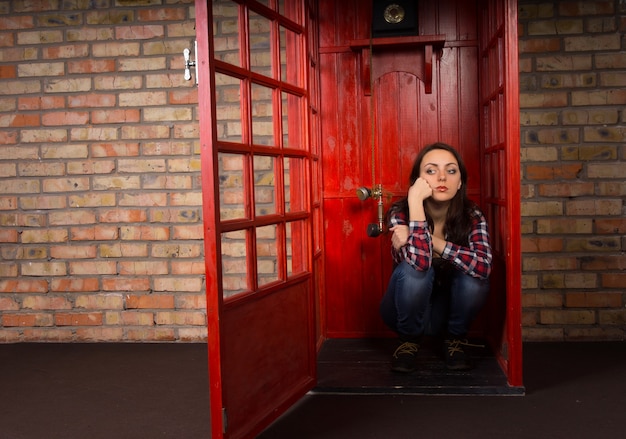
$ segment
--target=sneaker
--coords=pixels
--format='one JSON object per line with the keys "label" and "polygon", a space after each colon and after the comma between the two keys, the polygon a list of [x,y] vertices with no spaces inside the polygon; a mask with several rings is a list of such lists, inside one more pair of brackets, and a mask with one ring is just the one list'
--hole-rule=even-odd
{"label": "sneaker", "polygon": [[416,356],[420,345],[414,342],[407,341],[399,345],[392,357],[392,364],[391,369],[395,372],[409,373],[415,371],[417,368]]}
{"label": "sneaker", "polygon": [[444,352],[447,370],[467,370],[473,367],[466,352],[464,351],[463,346],[469,346],[467,339],[447,338],[444,342]]}

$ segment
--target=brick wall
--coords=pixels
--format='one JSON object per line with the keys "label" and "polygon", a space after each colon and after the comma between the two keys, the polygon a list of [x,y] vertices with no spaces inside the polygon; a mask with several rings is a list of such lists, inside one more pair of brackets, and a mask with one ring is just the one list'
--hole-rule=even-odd
{"label": "brick wall", "polygon": [[[196,88],[183,78],[182,51],[195,40],[193,0],[0,1],[0,342],[33,341],[197,341],[206,338]],[[626,47],[626,1],[561,1],[520,1],[520,67],[522,139],[523,301],[524,339],[529,340],[623,339],[626,325],[625,197],[626,193]]]}
{"label": "brick wall", "polygon": [[195,35],[193,0],[162,1],[122,0],[56,0],[38,1],[0,1],[0,229],[0,342],[35,341],[194,341],[206,339],[203,253],[196,87],[183,77],[183,48],[192,48]]}
{"label": "brick wall", "polygon": [[519,1],[522,169],[523,307],[524,338],[528,340],[624,340],[626,325],[626,208],[625,204],[626,186],[626,0],[570,1]]}

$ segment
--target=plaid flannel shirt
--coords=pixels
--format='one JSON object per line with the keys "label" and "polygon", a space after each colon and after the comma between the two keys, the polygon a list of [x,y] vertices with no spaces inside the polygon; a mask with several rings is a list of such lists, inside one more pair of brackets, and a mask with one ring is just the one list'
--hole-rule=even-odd
{"label": "plaid flannel shirt", "polygon": [[[487,279],[491,273],[492,255],[487,224],[486,220],[482,212],[476,208],[472,213],[472,227],[469,237],[469,246],[461,246],[447,241],[441,258],[450,262],[455,268],[476,278]],[[408,221],[405,215],[401,213],[394,213],[389,220],[389,227],[400,225],[409,225],[409,237],[406,244],[397,250],[392,245],[392,255],[395,263],[406,261],[417,270],[426,271],[431,267],[433,255],[432,244],[432,237],[426,221]]]}

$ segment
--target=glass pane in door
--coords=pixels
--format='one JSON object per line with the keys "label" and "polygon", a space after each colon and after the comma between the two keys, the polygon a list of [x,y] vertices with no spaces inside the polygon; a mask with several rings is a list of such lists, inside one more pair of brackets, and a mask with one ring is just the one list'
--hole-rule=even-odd
{"label": "glass pane in door", "polygon": [[282,122],[282,135],[283,147],[288,148],[300,149],[304,148],[303,135],[304,126],[302,126],[303,115],[304,109],[303,104],[304,98],[286,92],[281,92]]}
{"label": "glass pane in door", "polygon": [[260,156],[256,155],[253,160],[254,166],[254,184],[255,212],[256,216],[268,215],[277,213],[276,208],[276,194],[275,171],[275,165],[276,161],[274,157],[268,156]]}
{"label": "glass pane in door", "polygon": [[306,199],[303,195],[307,185],[306,160],[302,158],[285,157],[284,162],[284,180],[285,202],[285,212],[305,212],[307,207]]}
{"label": "glass pane in door", "polygon": [[217,125],[217,139],[232,142],[242,142],[242,116],[241,101],[242,95],[241,91],[242,85],[240,80],[232,76],[219,73],[215,73],[216,116],[215,114]]}
{"label": "glass pane in door", "polygon": [[268,19],[250,10],[249,15],[249,26],[250,70],[256,73],[269,77],[273,77],[272,70],[271,32],[271,21]]}
{"label": "glass pane in door", "polygon": [[280,39],[280,60],[281,80],[287,83],[297,86],[302,86],[302,80],[304,76],[301,71],[297,68],[297,63],[293,61],[300,59],[301,55],[302,39],[302,35],[281,26],[279,29]]}
{"label": "glass pane in door", "polygon": [[278,258],[279,241],[278,232],[278,227],[275,223],[274,225],[265,226],[256,228],[257,279],[258,287],[280,280],[280,270]]}
{"label": "glass pane in door", "polygon": [[253,143],[257,145],[272,146],[276,146],[274,131],[274,112],[273,89],[259,84],[251,84],[252,136]]}
{"label": "glass pane in door", "polygon": [[249,216],[246,210],[245,198],[246,196],[244,182],[245,156],[241,154],[232,154],[219,152],[218,158],[220,202],[220,218],[222,221],[226,220],[243,219]]}
{"label": "glass pane in door", "polygon": [[303,273],[308,271],[308,239],[308,221],[301,220],[286,223],[287,258],[287,276],[290,277],[297,274]]}
{"label": "glass pane in door", "polygon": [[248,233],[243,229],[238,231],[228,232],[222,233],[221,237],[222,259],[222,285],[224,298],[230,298],[243,292],[250,291],[250,286],[248,285],[247,262],[247,237]]}
{"label": "glass pane in door", "polygon": [[241,66],[241,59],[239,31],[239,8],[237,4],[230,0],[212,0],[213,27],[214,58],[236,66]]}

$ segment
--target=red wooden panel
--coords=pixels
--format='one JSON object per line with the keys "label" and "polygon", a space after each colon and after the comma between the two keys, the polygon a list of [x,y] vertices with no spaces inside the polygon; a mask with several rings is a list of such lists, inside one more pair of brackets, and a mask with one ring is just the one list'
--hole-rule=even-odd
{"label": "red wooden panel", "polygon": [[437,30],[440,33],[446,35],[447,39],[454,41],[458,40],[458,33],[457,24],[459,20],[458,13],[458,2],[455,0],[443,0],[434,2],[437,6],[438,11]]}
{"label": "red wooden panel", "polygon": [[[320,68],[322,92],[321,114],[324,176],[324,197],[349,196],[354,196],[358,187],[362,184],[361,169],[363,149],[361,128],[358,123],[360,111],[358,96],[361,90],[361,84],[356,73],[357,68],[357,61],[353,52],[342,52],[337,54],[326,54],[321,56],[321,64]],[[352,72],[351,76],[345,73]]]}
{"label": "red wooden panel", "polygon": [[[378,155],[382,158],[378,165],[380,180],[384,189],[390,191],[395,195],[400,195],[406,192],[413,161],[422,145],[417,142],[420,133],[425,127],[420,126],[417,116],[419,112],[419,102],[422,95],[420,91],[420,82],[417,77],[403,72],[398,72],[394,74],[388,74],[381,78],[377,85],[375,95],[376,99],[377,143],[379,147]],[[429,128],[436,130],[436,125]]]}
{"label": "red wooden panel", "polygon": [[[468,194],[476,203],[481,203],[481,190],[483,173],[480,154],[476,153],[480,150],[480,120],[479,93],[477,87],[464,86],[458,102],[459,126],[459,138],[456,144],[460,149],[469,174],[468,187]],[[474,46],[459,48],[459,66],[458,79],[460,84],[478,84],[478,70],[478,48]]]}
{"label": "red wooden panel", "polygon": [[312,366],[314,353],[310,348],[310,327],[306,324],[310,312],[311,294],[310,281],[306,281],[285,289],[276,294],[269,294],[254,302],[248,302],[228,310],[223,317],[222,365],[225,371],[223,386],[230,391],[224,393],[224,404],[229,437],[253,437],[270,424],[284,408],[294,403],[314,382]]}
{"label": "red wooden panel", "polygon": [[420,1],[418,4],[418,26],[420,35],[431,35],[440,34],[437,17],[438,8],[437,5],[438,2],[432,1]]}
{"label": "red wooden panel", "polygon": [[[459,77],[460,71],[458,51],[459,53],[459,47],[445,48],[437,70],[439,77],[439,96],[438,109],[440,116],[439,140],[448,143],[457,147],[464,157],[472,146],[477,147],[478,143],[476,138],[474,146],[465,144],[466,139],[462,132],[467,128],[459,125],[459,104],[462,95],[466,89],[475,88],[475,84],[470,85],[465,79]],[[477,109],[477,101],[475,104]]]}
{"label": "red wooden panel", "polygon": [[325,267],[326,281],[326,310],[327,332],[330,337],[348,337],[359,327],[360,313],[354,311],[360,306],[363,289],[361,249],[362,234],[365,226],[362,203],[356,198],[340,199],[336,198],[324,200],[326,263]]}
{"label": "red wooden panel", "polygon": [[[458,41],[468,40],[472,41],[478,39],[478,23],[477,6],[475,1],[462,1],[457,3],[457,14],[458,18],[457,22],[458,30]],[[478,60],[477,56],[475,59]]]}

